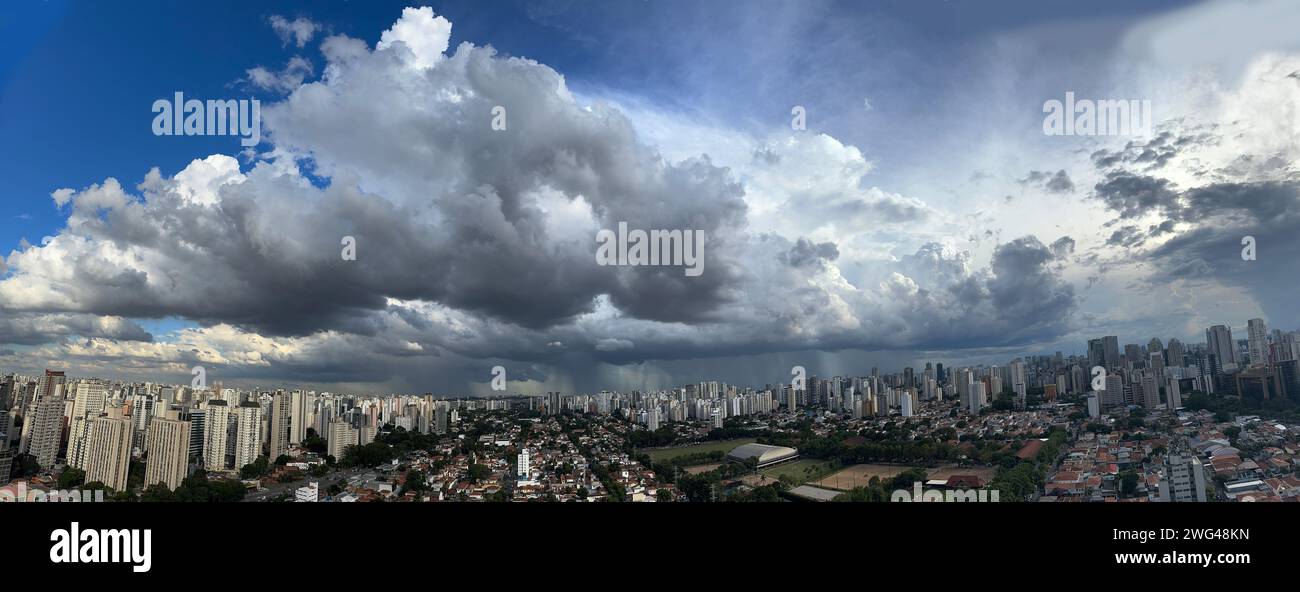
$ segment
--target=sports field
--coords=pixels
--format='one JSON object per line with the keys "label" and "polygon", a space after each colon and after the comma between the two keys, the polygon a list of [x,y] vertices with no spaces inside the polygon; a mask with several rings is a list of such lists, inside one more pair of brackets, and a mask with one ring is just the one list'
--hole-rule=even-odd
{"label": "sports field", "polygon": [[[864,464],[850,466],[820,479],[815,485],[832,489],[847,490],[861,486],[866,486],[873,476],[885,481],[911,468],[906,465]],[[947,479],[954,475],[976,475],[985,483],[989,482],[996,472],[996,468],[984,467],[962,467],[954,465],[927,469],[928,479]]]}
{"label": "sports field", "polygon": [[814,459],[803,458],[763,469],[758,472],[770,479],[780,479],[783,475],[791,477],[801,484],[811,479],[815,479],[833,470],[833,468],[828,468],[829,461]]}
{"label": "sports field", "polygon": [[653,462],[667,461],[680,456],[716,451],[720,451],[725,454],[740,445],[755,442],[754,438],[741,438],[737,439],[726,440],[674,447],[640,450],[649,456]]}

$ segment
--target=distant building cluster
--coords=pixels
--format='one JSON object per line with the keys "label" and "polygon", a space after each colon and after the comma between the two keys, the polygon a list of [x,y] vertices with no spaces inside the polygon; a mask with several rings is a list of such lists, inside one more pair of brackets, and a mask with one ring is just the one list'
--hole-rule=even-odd
{"label": "distant building cluster", "polygon": [[[989,467],[987,472],[931,475],[926,484],[987,485],[995,464],[1038,459],[1049,433],[1069,436],[1034,498],[1044,501],[1299,501],[1297,427],[1268,414],[1300,405],[1300,334],[1267,329],[1262,319],[1250,319],[1244,341],[1222,324],[1205,329],[1205,343],[1184,344],[1177,339],[1122,345],[1114,335],[1088,340],[1086,353],[1022,356],[1003,364],[953,367],[936,362],[898,372],[825,377],[748,387],[707,380],[669,389],[457,399],[420,395],[356,395],[293,389],[206,388],[73,377],[52,369],[34,377],[11,373],[0,378],[0,486],[16,478],[35,491],[71,481],[115,492],[174,491],[198,471],[210,478],[243,482],[251,500],[335,501],[410,500],[675,501],[700,492],[682,492],[673,476],[701,474],[726,477],[729,489],[757,490],[778,474],[786,481],[822,481],[801,487],[819,500],[856,487],[870,471],[848,468],[830,478],[818,472],[839,460],[809,459],[787,441],[849,433],[855,436],[835,440],[839,456],[856,458],[881,438],[895,448],[920,442],[946,446],[907,454],[938,454]],[[633,448],[741,435],[754,429],[776,443],[747,441],[681,467],[647,459]],[[418,437],[395,458],[369,458],[361,452],[376,441],[386,454],[404,433]],[[1230,402],[1233,414],[1210,408],[1207,401]],[[781,468],[794,465],[805,471],[792,474]]]}

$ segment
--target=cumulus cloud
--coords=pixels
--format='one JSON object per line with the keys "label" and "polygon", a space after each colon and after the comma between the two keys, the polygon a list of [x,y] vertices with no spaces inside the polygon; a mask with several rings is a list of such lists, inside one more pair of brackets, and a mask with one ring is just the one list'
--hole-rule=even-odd
{"label": "cumulus cloud", "polygon": [[[171,176],[153,168],[134,189],[113,178],[79,189],[58,189],[50,197],[69,217],[55,237],[8,255],[0,289],[0,310],[23,322],[0,326],[0,343],[39,345],[28,358],[179,370],[200,362],[228,375],[357,383],[382,382],[401,375],[409,387],[449,368],[470,384],[497,360],[539,381],[556,379],[554,369],[589,372],[593,363],[632,366],[648,361],[752,355],[815,349],[912,349],[1005,346],[1058,337],[1068,331],[1078,301],[1058,266],[1075,248],[1068,236],[1047,246],[1031,235],[995,246],[984,263],[940,240],[960,226],[921,199],[882,189],[868,179],[874,166],[859,149],[824,134],[737,135],[738,155],[668,152],[612,103],[575,97],[561,74],[542,64],[464,42],[450,50],[451,23],[428,8],[408,8],[374,47],[339,34],[321,41],[322,76],[296,57],[280,73],[249,71],[251,84],[286,95],[263,108],[270,151],[246,167],[224,154],[197,159]],[[705,274],[692,278],[673,266],[603,267],[595,259],[595,233],[622,223],[641,229],[689,229],[705,235]],[[182,318],[195,325],[157,340],[128,319]],[[1062,170],[1035,181],[1053,192],[1074,189]],[[341,238],[355,238],[356,261],[341,258]],[[508,113],[505,131],[490,125],[497,105]],[[319,28],[306,33],[282,37],[303,46]]]}

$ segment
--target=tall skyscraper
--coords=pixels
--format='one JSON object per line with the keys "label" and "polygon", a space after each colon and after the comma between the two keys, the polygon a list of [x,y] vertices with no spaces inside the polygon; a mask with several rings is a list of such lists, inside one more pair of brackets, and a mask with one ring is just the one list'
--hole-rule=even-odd
{"label": "tall skyscraper", "polygon": [[[19,407],[21,408],[24,421],[21,435],[19,452],[31,454],[39,459],[48,456],[50,465],[41,465],[46,468],[52,467],[57,455],[61,437],[61,419],[66,379],[64,372],[47,370],[30,389]],[[58,399],[58,419],[60,423],[53,438],[54,442],[54,453],[48,451],[49,441],[44,437],[41,444],[41,454],[32,451],[34,434],[38,424],[28,419],[37,415],[39,411],[38,403],[46,399]],[[43,422],[39,427],[49,427]]]}
{"label": "tall skyscraper", "polygon": [[235,410],[236,418],[235,469],[237,470],[256,461],[261,454],[261,441],[262,410],[258,402],[248,401],[240,404]]}
{"label": "tall skyscraper", "polygon": [[1268,364],[1268,343],[1266,326],[1263,319],[1255,318],[1248,320],[1248,332],[1249,354],[1250,358],[1249,362],[1250,366],[1264,366]]}
{"label": "tall skyscraper", "polygon": [[1125,405],[1124,386],[1124,379],[1120,374],[1111,373],[1106,376],[1105,383],[1105,390],[1101,393],[1100,408],[1103,412]]}
{"label": "tall skyscraper", "polygon": [[56,462],[60,446],[64,401],[61,395],[63,385],[58,385],[53,392],[45,395],[39,400],[33,403],[35,410],[25,420],[25,426],[30,425],[28,453],[32,455],[42,469],[52,469]]}
{"label": "tall skyscraper", "polygon": [[289,440],[290,444],[301,444],[306,438],[306,431],[308,424],[308,394],[300,390],[294,390],[291,396],[290,423],[290,435]]}
{"label": "tall skyscraper", "polygon": [[449,429],[448,410],[447,405],[445,401],[437,401],[435,411],[435,424],[436,433],[440,435],[447,434]]}
{"label": "tall skyscraper", "polygon": [[223,471],[227,469],[226,458],[229,445],[229,436],[234,415],[228,402],[221,399],[212,399],[206,403],[204,459],[204,466],[207,471]]}
{"label": "tall skyscraper", "polygon": [[6,485],[9,481],[12,468],[13,452],[10,446],[10,442],[14,424],[12,415],[8,408],[0,408],[0,485]]}
{"label": "tall skyscraper", "polygon": [[1153,351],[1148,354],[1149,357],[1148,366],[1151,376],[1155,379],[1157,384],[1163,384],[1164,380],[1164,357],[1160,351]]}
{"label": "tall skyscraper", "polygon": [[92,423],[86,452],[85,479],[87,483],[99,481],[116,491],[126,490],[131,455],[133,424],[130,416],[125,416],[120,408],[109,408],[105,415],[97,418]]}
{"label": "tall skyscraper", "polygon": [[1186,363],[1184,359],[1186,352],[1184,346],[1179,339],[1173,338],[1169,342],[1165,352],[1166,367],[1183,367]]}
{"label": "tall skyscraper", "polygon": [[84,469],[86,448],[85,443],[89,435],[91,424],[104,410],[106,403],[106,385],[98,381],[79,381],[73,388],[74,401],[72,414],[69,419],[69,431],[67,461],[68,466]]}
{"label": "tall skyscraper", "polygon": [[1105,337],[1088,340],[1089,367],[1101,366],[1112,371],[1119,368],[1119,346],[1117,336],[1105,336]]}
{"label": "tall skyscraper", "polygon": [[268,441],[269,458],[273,461],[288,452],[290,438],[292,395],[279,389],[273,396],[271,405],[270,430]]}
{"label": "tall skyscraper", "polygon": [[12,374],[0,378],[0,410],[7,411],[14,406],[16,399],[16,377]]}
{"label": "tall skyscraper", "polygon": [[1220,368],[1226,368],[1237,363],[1236,346],[1231,335],[1231,329],[1224,325],[1215,325],[1206,329],[1206,341],[1209,352],[1216,355]]}
{"label": "tall skyscraper", "polygon": [[170,409],[164,415],[154,418],[150,423],[150,449],[146,468],[144,485],[146,488],[154,484],[161,483],[173,490],[179,487],[187,474],[190,445],[190,421],[181,421],[179,412]]}

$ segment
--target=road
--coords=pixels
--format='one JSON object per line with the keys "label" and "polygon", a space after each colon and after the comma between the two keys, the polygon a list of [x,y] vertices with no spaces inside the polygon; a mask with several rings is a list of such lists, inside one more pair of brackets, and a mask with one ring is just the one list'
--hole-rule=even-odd
{"label": "road", "polygon": [[271,483],[260,490],[248,493],[243,500],[247,502],[263,502],[270,501],[283,494],[289,494],[291,499],[295,490],[306,485],[312,481],[318,481],[320,485],[320,494],[322,498],[331,485],[341,481],[345,483],[349,479],[365,472],[365,468],[355,467],[330,472],[326,476],[318,478],[308,476],[304,479],[287,483]]}

